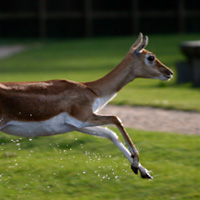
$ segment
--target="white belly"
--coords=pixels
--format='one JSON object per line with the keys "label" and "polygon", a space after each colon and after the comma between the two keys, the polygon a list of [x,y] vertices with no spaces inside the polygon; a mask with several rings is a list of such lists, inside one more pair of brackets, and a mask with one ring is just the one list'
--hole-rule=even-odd
{"label": "white belly", "polygon": [[32,122],[12,121],[8,122],[7,124],[0,128],[1,131],[9,134],[14,135],[25,137],[26,137],[47,136],[65,133],[76,130],[76,128],[81,128],[87,126],[87,124],[76,119],[70,116],[66,113],[62,113],[48,120],[36,122]]}

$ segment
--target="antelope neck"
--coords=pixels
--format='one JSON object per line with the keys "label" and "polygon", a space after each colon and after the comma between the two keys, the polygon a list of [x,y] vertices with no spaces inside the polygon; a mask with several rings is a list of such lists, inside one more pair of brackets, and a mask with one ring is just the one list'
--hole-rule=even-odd
{"label": "antelope neck", "polygon": [[129,59],[125,58],[121,63],[105,76],[95,81],[84,83],[93,90],[99,97],[108,96],[115,94],[120,90],[128,83],[134,80],[134,78],[135,78],[131,69],[131,67]]}

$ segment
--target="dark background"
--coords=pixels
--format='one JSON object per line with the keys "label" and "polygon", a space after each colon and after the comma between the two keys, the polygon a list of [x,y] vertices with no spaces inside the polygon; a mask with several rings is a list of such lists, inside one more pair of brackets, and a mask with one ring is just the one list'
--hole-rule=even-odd
{"label": "dark background", "polygon": [[200,32],[200,0],[126,0],[46,0],[6,0],[0,2],[0,37],[74,37],[108,36],[113,35],[126,35],[135,34],[139,32],[150,33],[176,33],[180,32],[185,33],[196,32]]}

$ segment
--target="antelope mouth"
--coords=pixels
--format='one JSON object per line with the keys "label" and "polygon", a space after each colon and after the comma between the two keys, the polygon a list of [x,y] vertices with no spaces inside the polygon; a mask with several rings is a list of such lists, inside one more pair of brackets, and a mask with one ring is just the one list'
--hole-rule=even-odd
{"label": "antelope mouth", "polygon": [[154,77],[153,79],[159,79],[163,81],[167,81],[171,79],[173,76],[172,74],[168,75],[162,75],[158,77]]}
{"label": "antelope mouth", "polygon": [[173,78],[173,75],[171,73],[170,75],[166,75],[163,77],[167,80],[169,80]]}

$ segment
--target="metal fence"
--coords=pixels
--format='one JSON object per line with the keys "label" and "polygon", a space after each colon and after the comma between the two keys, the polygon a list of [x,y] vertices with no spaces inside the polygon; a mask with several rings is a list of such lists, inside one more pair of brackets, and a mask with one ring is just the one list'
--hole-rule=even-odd
{"label": "metal fence", "polygon": [[152,0],[150,1],[144,0],[73,0],[8,0],[0,2],[0,37],[42,37],[63,37],[84,36],[88,37],[100,35],[126,35],[138,33],[140,31],[148,33],[158,33],[191,32],[200,32],[200,1],[196,0],[178,0],[168,1]]}

